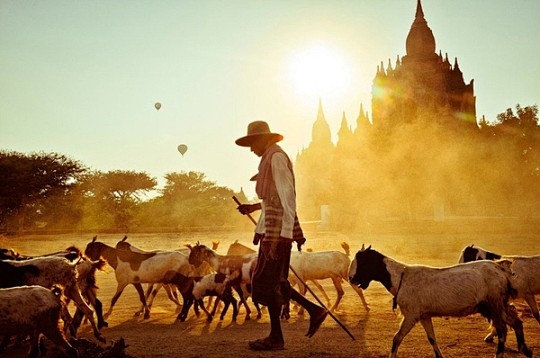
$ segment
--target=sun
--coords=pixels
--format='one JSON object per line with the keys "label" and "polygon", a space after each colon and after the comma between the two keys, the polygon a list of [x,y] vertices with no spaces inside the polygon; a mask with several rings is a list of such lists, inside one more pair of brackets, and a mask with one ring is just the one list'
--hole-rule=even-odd
{"label": "sun", "polygon": [[296,94],[301,97],[306,97],[310,99],[320,97],[326,98],[344,94],[350,89],[352,78],[351,67],[347,62],[339,50],[328,45],[319,43],[309,45],[302,48],[295,52],[291,57],[289,68],[289,79]]}

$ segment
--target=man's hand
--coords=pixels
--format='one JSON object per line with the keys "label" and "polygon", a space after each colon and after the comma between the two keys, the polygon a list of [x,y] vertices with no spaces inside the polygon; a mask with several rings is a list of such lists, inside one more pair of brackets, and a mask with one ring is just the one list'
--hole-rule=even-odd
{"label": "man's hand", "polygon": [[263,239],[264,235],[257,233],[254,234],[253,243],[254,245],[258,245],[261,240]]}
{"label": "man's hand", "polygon": [[237,209],[241,214],[245,215],[250,214],[255,211],[258,210],[260,210],[260,204],[242,204],[238,206]]}

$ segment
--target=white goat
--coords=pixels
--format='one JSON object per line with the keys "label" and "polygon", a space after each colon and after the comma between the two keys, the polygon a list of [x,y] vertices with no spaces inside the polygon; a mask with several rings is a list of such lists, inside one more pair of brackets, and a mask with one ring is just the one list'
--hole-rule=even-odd
{"label": "white goat", "polygon": [[[337,251],[306,252],[292,251],[291,254],[290,265],[298,275],[299,279],[293,272],[289,272],[289,280],[292,286],[298,284],[302,295],[306,295],[306,288],[301,281],[305,282],[310,281],[314,283],[324,295],[329,305],[329,299],[321,285],[315,280],[331,279],[336,290],[337,294],[337,300],[329,310],[336,311],[343,296],[344,292],[342,285],[342,280],[348,281],[348,272],[351,260],[347,254]],[[353,289],[359,296],[366,311],[370,310],[361,289],[354,285],[350,284]],[[342,246],[348,253],[348,245],[342,242]],[[303,308],[300,308],[299,314],[303,314]]]}
{"label": "white goat", "polygon": [[98,238],[94,237],[92,241],[88,243],[84,254],[93,260],[103,257],[114,269],[117,282],[117,290],[111,301],[110,307],[108,311],[104,316],[106,318],[112,313],[113,307],[125,288],[129,284],[133,284],[138,293],[145,310],[144,319],[148,319],[150,314],[142,287],[142,283],[162,283],[166,275],[169,271],[178,272],[188,276],[191,271],[191,266],[188,261],[188,257],[180,252],[153,253],[145,254],[133,252],[126,250],[120,250],[95,240]]}
{"label": "white goat", "polygon": [[77,307],[83,311],[85,316],[91,323],[95,337],[103,343],[105,340],[100,333],[93,316],[94,312],[83,298],[77,280],[77,271],[76,267],[79,261],[71,262],[66,258],[59,256],[43,256],[21,261],[0,261],[1,271],[10,270],[10,265],[12,267],[37,269],[36,274],[27,274],[24,276],[2,277],[0,281],[0,287],[12,287],[26,285],[38,285],[49,288],[56,284],[63,286],[65,296],[74,302]]}
{"label": "white goat", "polygon": [[[172,302],[176,304],[178,313],[181,310],[182,306],[179,301],[173,286],[163,283],[157,283],[154,289],[154,283],[149,283],[145,297],[147,301],[147,307],[150,311],[155,298],[162,286],[165,290],[168,297]],[[189,255],[189,248],[183,248],[175,250],[165,250],[161,249],[151,250],[144,250],[132,245],[126,241],[128,237],[124,235],[124,238],[115,245],[116,249],[123,250],[127,250],[138,253],[147,254],[151,254],[169,252],[179,252],[187,256]],[[140,314],[144,312],[144,306],[141,306],[140,310],[135,313],[135,316],[139,316]]]}
{"label": "white goat", "polygon": [[[108,323],[103,319],[102,303],[97,297],[98,288],[96,284],[96,279],[95,275],[97,270],[103,270],[107,262],[101,259],[93,261],[84,256],[80,249],[74,246],[68,246],[65,250],[37,256],[25,256],[17,253],[17,260],[25,260],[38,257],[49,257],[53,256],[64,257],[71,261],[78,260],[76,268],[77,272],[77,280],[82,297],[92,306],[96,314],[98,330],[104,327],[108,327]],[[75,335],[85,313],[79,308],[77,308],[70,328],[73,335]]]}
{"label": "white goat", "polygon": [[68,357],[78,357],[78,352],[65,338],[62,331],[59,326],[59,321],[63,310],[66,309],[62,300],[62,290],[57,285],[49,289],[42,286],[32,285],[26,286],[0,289],[0,334],[8,337],[14,335],[30,335],[30,349],[28,353],[30,357],[37,357],[39,353],[39,337],[42,333],[54,343],[62,348]]}
{"label": "white goat", "polygon": [[[178,300],[175,288],[175,285],[169,285],[165,283],[158,283],[154,289],[154,284],[149,284],[146,295],[148,309],[150,310],[154,300],[161,287],[164,287],[169,299],[177,305],[177,312],[180,312],[182,305]],[[175,252],[179,252],[189,257],[190,250],[188,247],[184,247],[175,249],[168,249],[144,250],[132,245],[126,241],[128,237],[124,235],[124,238],[115,245],[117,249],[129,250],[133,252],[144,253],[144,254],[153,253]],[[196,276],[202,276],[216,272],[206,261],[202,265],[196,268],[192,267],[191,275]],[[220,241],[213,241],[212,250],[216,251]],[[144,307],[142,307],[134,316],[138,316],[143,312]],[[210,298],[209,305],[211,302],[212,296]]]}
{"label": "white goat", "polygon": [[[222,320],[230,304],[233,306],[233,315],[232,320],[236,322],[238,311],[237,302],[232,293],[233,282],[241,276],[240,272],[236,271],[229,275],[221,273],[215,273],[206,275],[199,279],[195,280],[192,293],[194,299],[205,312],[207,315],[207,320],[211,321],[216,311],[219,301],[223,301],[225,305],[221,313],[220,320]],[[217,297],[213,310],[210,312],[204,307],[202,299],[209,296]]]}
{"label": "white goat", "polygon": [[[251,310],[247,304],[246,299],[249,295],[250,290],[246,288],[251,282],[251,276],[257,257],[257,253],[239,256],[240,255],[220,255],[204,245],[198,243],[194,246],[189,246],[190,250],[189,261],[195,268],[199,267],[205,262],[209,263],[215,271],[232,276],[236,272],[240,274],[230,280],[232,286],[239,295],[241,304],[246,308],[246,320],[250,319]],[[259,307],[256,303],[256,308],[258,312],[257,318],[261,318],[261,312]]]}
{"label": "white goat", "polygon": [[496,351],[496,358],[503,357],[508,325],[514,328],[517,339],[519,351],[532,358],[532,352],[525,344],[522,322],[508,304],[508,300],[513,292],[510,282],[511,272],[507,271],[503,266],[491,261],[479,261],[442,268],[405,264],[385,256],[369,247],[365,250],[363,246],[352,261],[349,274],[350,282],[366,289],[372,280],[379,281],[394,297],[394,306],[399,305],[403,318],[398,331],[394,337],[389,357],[396,357],[398,348],[403,339],[419,320],[423,326],[436,357],[443,357],[438,347],[431,318],[441,316],[465,316],[478,312],[492,321],[497,330],[499,342]]}
{"label": "white goat", "polygon": [[[506,261],[508,268],[513,274],[510,280],[517,293],[516,297],[524,299],[530,308],[532,313],[536,320],[540,323],[540,315],[535,296],[540,294],[540,255],[533,256],[501,255],[488,251],[482,248],[471,245],[463,249],[459,259],[460,263],[478,260],[496,260],[502,258]],[[483,339],[490,342],[496,334],[493,328],[490,333]]]}
{"label": "white goat", "polygon": [[[199,306],[203,309],[207,315],[207,320],[211,321],[216,311],[218,302],[221,300],[226,304],[221,313],[220,320],[223,320],[229,305],[233,304],[233,321],[235,321],[237,316],[238,311],[237,302],[232,295],[231,282],[237,278],[239,271],[229,276],[222,273],[215,273],[202,276],[185,276],[179,273],[170,272],[167,277],[165,282],[175,285],[182,295],[184,302],[182,309],[176,318],[183,323],[187,317],[189,309],[193,304],[197,318],[199,315]],[[205,297],[217,297],[216,303],[211,313],[205,308],[202,300]]]}

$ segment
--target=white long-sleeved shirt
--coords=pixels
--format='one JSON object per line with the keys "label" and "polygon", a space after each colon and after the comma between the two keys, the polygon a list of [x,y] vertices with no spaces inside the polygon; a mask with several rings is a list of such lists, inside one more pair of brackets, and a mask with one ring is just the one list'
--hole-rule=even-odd
{"label": "white long-sleeved shirt", "polygon": [[[291,239],[293,238],[293,230],[296,213],[296,200],[293,174],[288,165],[289,161],[285,154],[278,152],[273,154],[271,160],[272,174],[277,191],[279,197],[284,210],[283,215],[281,232],[280,236]],[[265,234],[265,204],[263,199],[261,206],[261,214],[259,218],[255,232],[261,234]]]}

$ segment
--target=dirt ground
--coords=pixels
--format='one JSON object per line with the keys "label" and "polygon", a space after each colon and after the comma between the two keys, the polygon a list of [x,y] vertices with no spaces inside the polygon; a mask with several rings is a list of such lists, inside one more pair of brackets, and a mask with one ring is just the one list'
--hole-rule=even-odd
{"label": "dirt ground", "polygon": [[[176,321],[175,305],[169,301],[164,291],[157,294],[149,320],[133,316],[140,305],[135,289],[131,286],[127,287],[115,306],[113,313],[108,319],[109,327],[101,330],[108,342],[123,337],[128,345],[127,353],[135,357],[366,357],[388,357],[392,338],[398,328],[400,317],[392,311],[392,296],[378,283],[373,282],[364,293],[371,309],[366,313],[355,291],[344,281],[345,296],[335,316],[350,330],[355,340],[348,336],[329,315],[317,334],[310,339],[304,336],[308,329],[309,319],[292,312],[289,320],[282,323],[286,344],[286,350],[271,352],[252,352],[247,347],[248,341],[266,336],[269,330],[268,314],[257,320],[253,311],[251,320],[245,320],[245,310],[241,308],[237,321],[232,323],[230,310],[223,321],[207,322],[203,314],[197,319],[192,310],[186,322]],[[340,243],[346,241],[351,246],[351,256],[359,249],[362,243],[371,244],[373,248],[404,263],[446,266],[457,262],[461,249],[470,243],[504,254],[530,255],[540,254],[538,235],[533,233],[528,235],[496,234],[396,234],[388,235],[354,234],[348,235],[331,232],[308,232],[307,247],[315,251],[330,250],[341,250]],[[483,342],[483,337],[488,333],[488,322],[478,315],[459,318],[434,318],[434,325],[439,345],[445,357],[489,357],[494,355],[496,345]],[[198,241],[209,246],[215,241],[219,241],[218,253],[225,253],[229,245],[236,240],[250,246],[251,233],[247,232],[229,233],[147,234],[129,234],[129,243],[144,249],[171,248]],[[93,235],[50,236],[0,237],[0,247],[10,247],[24,254],[35,255],[60,250],[73,244],[83,249]],[[433,353],[421,325],[417,325],[404,340],[398,351],[400,357],[432,357]],[[99,297],[107,311],[116,288],[116,282],[112,268],[107,267],[107,272],[98,272]],[[536,352],[540,352],[540,326],[525,310],[523,318],[527,345]],[[518,357],[515,335],[509,331],[506,357]],[[11,357],[23,357],[27,346],[16,348],[10,347],[0,356]],[[98,235],[99,240],[114,246],[124,235]],[[332,301],[337,296],[329,279],[321,282]],[[78,331],[81,337],[93,339],[90,327],[87,323]],[[523,311],[523,304],[517,303],[518,310]]]}

